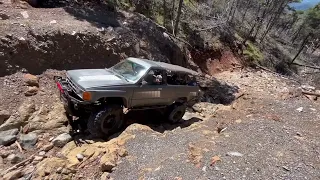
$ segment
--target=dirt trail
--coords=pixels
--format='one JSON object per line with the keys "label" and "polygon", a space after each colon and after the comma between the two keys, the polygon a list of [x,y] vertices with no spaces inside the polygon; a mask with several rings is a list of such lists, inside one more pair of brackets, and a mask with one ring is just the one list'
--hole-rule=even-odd
{"label": "dirt trail", "polygon": [[[263,72],[249,72],[245,73],[235,72],[225,72],[216,76],[238,85],[245,94],[230,106],[211,106],[213,112],[215,107],[219,107],[215,116],[203,118],[203,121],[195,122],[191,126],[183,128],[178,127],[157,135],[150,133],[139,133],[133,141],[129,142],[127,148],[131,156],[123,161],[111,176],[115,179],[213,179],[320,179],[320,167],[319,160],[320,156],[319,131],[320,126],[318,109],[319,105],[305,98],[288,98],[282,99],[284,91],[289,94],[288,89],[295,87],[287,85],[288,81],[275,77],[271,74]],[[212,165],[212,158],[218,156],[219,160]],[[303,112],[297,111],[299,107],[303,107]],[[226,128],[221,134],[216,131]]]}

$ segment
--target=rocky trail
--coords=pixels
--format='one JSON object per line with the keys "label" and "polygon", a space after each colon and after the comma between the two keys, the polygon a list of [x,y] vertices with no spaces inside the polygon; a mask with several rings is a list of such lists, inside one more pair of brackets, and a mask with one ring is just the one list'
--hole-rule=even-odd
{"label": "rocky trail", "polygon": [[[127,114],[127,127],[107,140],[92,140],[81,134],[71,137],[68,133],[70,129],[66,122],[57,92],[49,88],[44,88],[43,92],[25,99],[16,112],[3,110],[0,117],[5,121],[0,127],[6,129],[1,132],[1,141],[2,145],[0,150],[2,159],[1,170],[4,179],[15,179],[33,177],[30,179],[140,179],[316,179],[320,178],[319,163],[320,153],[319,144],[319,105],[317,101],[311,101],[296,90],[302,87],[294,82],[263,71],[248,70],[244,71],[226,71],[217,75],[213,80],[221,82],[221,86],[236,87],[240,91],[235,95],[235,99],[231,104],[226,105],[203,102],[195,105],[184,117],[184,121],[175,125],[167,124],[152,111],[144,113],[138,113],[134,112]],[[8,82],[11,77],[31,78],[19,73],[1,78],[1,83]],[[2,91],[6,90],[9,86],[3,85]],[[7,92],[9,99],[14,92]],[[40,77],[40,83],[47,76]],[[50,79],[46,85],[51,86]],[[27,85],[21,84],[21,88]],[[20,126],[24,127],[18,130]]]}
{"label": "rocky trail", "polygon": [[126,125],[121,131],[105,139],[92,139],[85,134],[74,133],[69,124],[53,78],[56,75],[64,75],[66,69],[107,67],[124,58],[130,56],[162,60],[200,71],[199,66],[186,56],[187,52],[159,26],[142,15],[121,11],[106,15],[105,7],[68,8],[64,7],[45,9],[20,6],[15,8],[8,0],[0,0],[0,160],[0,179],[113,179],[117,180],[152,179],[192,180],[218,179],[320,179],[320,123],[319,102],[315,96],[305,95],[302,90],[319,94],[319,90],[267,71],[247,68],[239,69],[237,59],[229,53],[223,52],[222,61],[211,60],[213,76],[207,74],[200,82],[205,92],[201,102],[190,108],[180,123],[174,125],[166,123],[160,115],[153,111],[139,112],[130,112],[125,115]]}

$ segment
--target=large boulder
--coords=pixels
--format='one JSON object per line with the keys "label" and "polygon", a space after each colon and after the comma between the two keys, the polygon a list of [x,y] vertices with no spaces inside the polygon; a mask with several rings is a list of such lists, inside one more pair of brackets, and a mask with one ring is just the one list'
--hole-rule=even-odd
{"label": "large boulder", "polygon": [[12,171],[8,173],[3,176],[3,180],[14,180],[18,179],[23,176],[23,173],[21,169],[17,169],[17,170]]}
{"label": "large boulder", "polygon": [[39,90],[39,88],[35,86],[29,86],[26,92],[25,91],[25,96],[32,96],[37,94]]}
{"label": "large boulder", "polygon": [[25,159],[25,155],[24,155],[20,153],[16,154],[10,154],[7,158],[7,159],[10,163],[15,164],[20,162],[24,160]]}
{"label": "large boulder", "polygon": [[33,133],[29,133],[27,134],[20,134],[19,139],[19,141],[23,148],[31,148],[35,146],[37,142],[38,138],[37,134]]}
{"label": "large boulder", "polygon": [[16,128],[19,128],[27,123],[29,119],[35,111],[35,105],[33,101],[28,99],[18,108],[18,114],[14,114],[10,116],[10,118],[3,123],[0,127],[0,131],[3,131]]}
{"label": "large boulder", "polygon": [[36,107],[34,101],[30,100],[25,101],[19,108],[18,111],[22,121],[27,121],[36,110]]}
{"label": "large boulder", "polygon": [[44,106],[44,105],[39,108],[39,113],[29,119],[26,128],[28,132],[37,131],[44,131],[51,130],[61,132],[68,132],[67,127],[66,129],[66,124],[68,124],[68,119],[65,114],[65,110],[63,104],[61,103],[54,103],[51,108],[48,108]]}
{"label": "large boulder", "polygon": [[17,135],[19,131],[18,129],[13,129],[9,130],[0,132],[0,145],[4,145],[5,146],[10,145],[16,141],[17,137]]}
{"label": "large boulder", "polygon": [[50,158],[47,158],[42,161],[41,162],[37,164],[35,174],[34,172],[34,177],[35,179],[39,178],[40,179],[45,179],[42,177],[49,176],[54,176],[58,168],[63,168],[68,165],[68,161],[60,158],[54,157]]}
{"label": "large boulder", "polygon": [[3,124],[8,118],[9,120],[10,114],[8,111],[4,110],[0,110],[0,124]]}
{"label": "large boulder", "polygon": [[54,145],[54,146],[58,147],[62,147],[72,140],[72,136],[71,138],[70,134],[66,133],[62,133],[64,134],[61,134],[55,138],[54,138],[52,142]]}
{"label": "large boulder", "polygon": [[39,86],[39,80],[37,76],[30,74],[25,74],[24,77],[24,82],[29,86]]}

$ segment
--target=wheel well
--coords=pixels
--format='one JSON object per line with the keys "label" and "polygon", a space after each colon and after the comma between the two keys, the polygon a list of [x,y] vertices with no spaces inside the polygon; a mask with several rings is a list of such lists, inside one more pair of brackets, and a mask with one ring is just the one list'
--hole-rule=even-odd
{"label": "wheel well", "polygon": [[187,102],[187,98],[185,97],[181,97],[179,98],[174,102],[177,103],[183,103]]}
{"label": "wheel well", "polygon": [[106,98],[102,98],[98,100],[100,102],[104,104],[111,104],[122,105],[126,107],[127,106],[127,102],[125,98],[121,97],[110,97]]}

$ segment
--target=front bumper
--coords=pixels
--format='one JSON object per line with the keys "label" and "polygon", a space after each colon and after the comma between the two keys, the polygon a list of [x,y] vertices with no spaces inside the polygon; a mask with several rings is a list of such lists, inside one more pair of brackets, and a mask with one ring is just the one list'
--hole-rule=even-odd
{"label": "front bumper", "polygon": [[83,106],[90,104],[90,103],[87,102],[80,99],[75,93],[69,85],[67,81],[63,78],[58,76],[55,76],[54,79],[58,88],[60,92],[60,99],[63,103],[66,111],[67,113],[74,116],[78,116],[79,114],[79,107],[80,109],[82,105]]}

